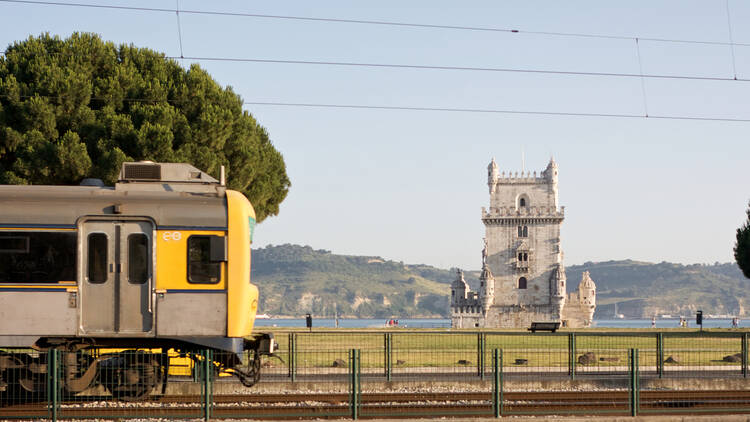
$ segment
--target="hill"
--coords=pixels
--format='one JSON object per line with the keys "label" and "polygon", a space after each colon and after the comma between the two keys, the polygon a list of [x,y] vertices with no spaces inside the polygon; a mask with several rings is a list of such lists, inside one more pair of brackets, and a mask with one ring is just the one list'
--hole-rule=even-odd
{"label": "hill", "polygon": [[[278,316],[301,316],[309,312],[319,317],[332,317],[337,310],[339,316],[364,318],[415,317],[448,317],[450,284],[455,277],[455,270],[445,270],[426,265],[410,265],[373,256],[337,255],[325,250],[316,250],[310,247],[286,244],[253,250],[253,281],[261,289],[260,312]],[[628,317],[649,317],[656,314],[690,315],[700,308],[707,314],[745,313],[743,308],[750,298],[746,288],[747,282],[735,264],[685,265],[663,262],[658,264],[625,260],[594,263],[566,267],[569,292],[576,289],[583,271],[589,271],[597,286],[597,318],[612,317],[616,303],[619,312]],[[469,271],[464,274],[474,290],[478,284],[478,271]]]}
{"label": "hill", "polygon": [[707,265],[703,264],[684,265],[664,262],[658,264],[628,260],[593,263],[588,262],[583,265],[566,267],[569,291],[576,288],[583,271],[589,271],[597,286],[597,303],[596,318],[606,318],[614,315],[614,303],[618,304],[618,312],[632,318],[666,314],[675,315],[694,315],[696,310],[701,309],[708,314],[744,314],[746,305],[750,300],[750,295],[747,289],[750,281],[744,277],[736,264],[731,263]]}

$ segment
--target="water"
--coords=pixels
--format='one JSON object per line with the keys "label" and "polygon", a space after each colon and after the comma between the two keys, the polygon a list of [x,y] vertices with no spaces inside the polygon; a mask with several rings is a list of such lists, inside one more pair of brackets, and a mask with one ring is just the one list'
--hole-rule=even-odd
{"label": "water", "polygon": [[[451,324],[449,319],[433,318],[435,319],[398,319],[398,326],[395,328],[450,328]],[[345,319],[339,318],[339,328],[385,328],[387,319]],[[306,321],[304,318],[298,319],[257,319],[255,323],[255,327],[295,327],[306,328]],[[313,327],[318,328],[322,327],[329,328],[335,327],[335,320],[331,318],[313,318]]]}
{"label": "water", "polygon": [[[593,322],[592,327],[597,328],[651,328],[651,319],[600,319]],[[450,328],[450,319],[433,318],[431,319],[399,319],[398,328]],[[387,319],[345,319],[339,318],[339,328],[385,328]],[[259,319],[255,322],[256,327],[283,327],[306,328],[306,322],[304,318],[294,319]],[[703,319],[703,328],[731,328],[731,319]],[[679,318],[671,319],[656,319],[656,329],[673,328],[679,328]],[[335,328],[335,321],[331,318],[313,318],[313,328]],[[695,318],[688,319],[689,328],[699,328],[695,323]],[[740,328],[750,326],[750,321],[740,321]]]}

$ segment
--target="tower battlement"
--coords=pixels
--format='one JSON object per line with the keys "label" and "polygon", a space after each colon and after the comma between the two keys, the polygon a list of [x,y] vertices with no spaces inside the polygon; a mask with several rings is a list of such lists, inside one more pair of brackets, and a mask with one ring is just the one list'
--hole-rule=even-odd
{"label": "tower battlement", "polygon": [[518,209],[511,207],[502,206],[500,207],[490,207],[489,211],[484,207],[482,207],[482,219],[505,217],[518,217],[518,218],[539,216],[540,217],[550,217],[564,219],[565,206],[561,206],[559,210],[553,207],[525,207]]}
{"label": "tower battlement", "polygon": [[528,184],[547,184],[551,182],[541,174],[537,175],[537,171],[532,172],[528,171],[519,173],[520,172],[510,172],[506,175],[505,171],[502,171],[494,181],[497,184],[513,184],[517,183]]}

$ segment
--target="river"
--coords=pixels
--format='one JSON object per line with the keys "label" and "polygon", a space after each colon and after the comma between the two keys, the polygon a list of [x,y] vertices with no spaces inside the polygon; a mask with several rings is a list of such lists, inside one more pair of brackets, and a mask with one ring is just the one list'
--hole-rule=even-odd
{"label": "river", "polygon": [[[591,325],[595,328],[650,328],[652,321],[648,319],[598,319]],[[430,319],[398,319],[398,327],[409,328],[450,328],[450,319],[432,318]],[[338,328],[382,328],[386,326],[386,319],[349,319],[339,318],[338,323]],[[289,327],[306,328],[305,319],[269,318],[269,319],[256,319],[256,327]],[[713,319],[703,318],[703,328],[731,328],[731,319]],[[656,329],[671,328],[679,328],[679,319],[673,318],[671,319],[656,319]],[[313,328],[335,328],[335,320],[331,318],[313,318]],[[688,319],[689,328],[698,328],[694,317]],[[750,326],[750,321],[740,321],[740,328]]]}

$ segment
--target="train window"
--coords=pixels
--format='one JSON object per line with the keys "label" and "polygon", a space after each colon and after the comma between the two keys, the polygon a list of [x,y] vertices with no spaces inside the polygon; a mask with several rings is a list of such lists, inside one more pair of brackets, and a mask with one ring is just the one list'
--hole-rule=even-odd
{"label": "train window", "polygon": [[73,281],[77,280],[76,265],[76,249],[77,235],[75,231],[62,232],[46,231],[26,231],[22,232],[14,231],[1,231],[0,236],[0,283],[54,283],[62,281]]}
{"label": "train window", "polygon": [[188,240],[188,280],[190,283],[207,284],[217,284],[220,280],[220,262],[212,262],[211,257],[211,238],[215,236],[190,236]]}
{"label": "train window", "polygon": [[130,283],[139,284],[144,284],[148,279],[149,250],[148,243],[148,235],[141,233],[137,233],[128,235],[128,279]]}
{"label": "train window", "polygon": [[107,235],[103,233],[91,233],[88,237],[88,281],[91,283],[103,283],[107,281],[107,276],[108,246]]}

